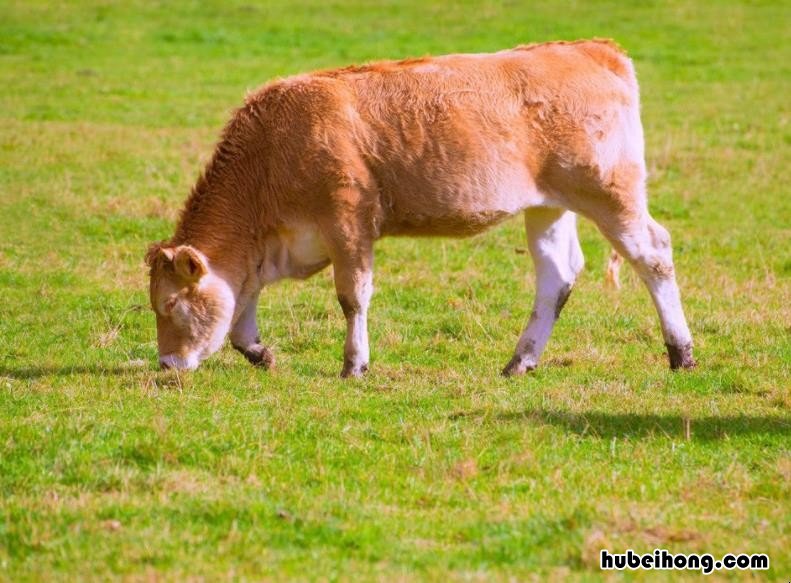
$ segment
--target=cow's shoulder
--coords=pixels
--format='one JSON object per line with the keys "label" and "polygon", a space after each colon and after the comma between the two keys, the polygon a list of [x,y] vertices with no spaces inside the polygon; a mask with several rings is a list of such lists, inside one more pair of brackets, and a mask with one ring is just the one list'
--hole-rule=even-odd
{"label": "cow's shoulder", "polygon": [[247,94],[243,108],[254,111],[301,117],[305,121],[309,121],[343,105],[348,103],[352,97],[347,86],[335,79],[313,74],[303,74],[273,81]]}

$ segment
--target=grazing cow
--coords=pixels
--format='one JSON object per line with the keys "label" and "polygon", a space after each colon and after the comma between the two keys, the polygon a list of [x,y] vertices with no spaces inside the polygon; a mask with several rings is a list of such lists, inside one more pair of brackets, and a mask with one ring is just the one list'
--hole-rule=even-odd
{"label": "grazing cow", "polygon": [[212,158],[187,201],[172,240],[152,245],[148,253],[151,302],[156,315],[160,365],[191,370],[221,346],[226,336],[250,362],[268,367],[274,362],[272,352],[260,342],[256,320],[257,299],[262,286],[283,278],[305,278],[332,264],[338,299],[348,324],[341,377],[359,376],[367,370],[369,359],[367,312],[372,293],[373,245],[378,238],[390,235],[461,237],[476,234],[521,211],[525,218],[529,249],[535,264],[537,291],[532,314],[503,373],[511,376],[534,369],[584,262],[576,229],[576,213],[591,219],[618,252],[632,264],[648,288],[657,309],[672,369],[693,367],[692,342],[676,284],[669,233],[648,214],[644,149],[637,82],[631,61],[612,41],[595,40],[528,45],[491,54],[462,54],[379,63],[318,72],[275,81],[250,94],[225,127]]}

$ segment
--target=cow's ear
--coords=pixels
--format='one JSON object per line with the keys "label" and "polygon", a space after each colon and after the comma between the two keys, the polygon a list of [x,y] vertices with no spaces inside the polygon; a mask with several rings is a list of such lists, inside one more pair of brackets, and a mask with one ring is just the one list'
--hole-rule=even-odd
{"label": "cow's ear", "polygon": [[150,245],[145,256],[145,262],[149,267],[153,268],[157,261],[162,260],[168,262],[172,262],[174,257],[174,249],[165,247],[163,242],[155,242]]}
{"label": "cow's ear", "polygon": [[208,272],[205,262],[199,253],[193,248],[186,245],[175,248],[174,264],[175,272],[185,280],[189,282],[196,282]]}

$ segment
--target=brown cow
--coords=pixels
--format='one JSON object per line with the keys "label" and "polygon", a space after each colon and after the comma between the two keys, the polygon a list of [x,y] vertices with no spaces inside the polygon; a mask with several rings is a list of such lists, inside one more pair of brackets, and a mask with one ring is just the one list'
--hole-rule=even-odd
{"label": "brown cow", "polygon": [[631,60],[611,41],[596,40],[528,45],[491,54],[463,54],[390,62],[318,72],[275,81],[250,94],[228,123],[213,156],[186,203],[173,239],[152,245],[148,253],[151,301],[156,315],[161,366],[192,369],[221,346],[228,333],[234,347],[254,364],[272,365],[273,355],[259,340],[255,309],[261,287],[282,278],[305,278],[333,263],[337,295],[348,324],[342,377],[364,374],[369,362],[367,311],[372,292],[373,243],[386,235],[465,236],[476,234],[521,211],[524,215],[529,246],[536,268],[537,290],[532,315],[503,374],[520,374],[535,367],[584,261],[576,233],[576,212],[592,220],[619,253],[629,260],[648,287],[659,315],[672,369],[693,367],[692,340],[681,306],[668,232],[650,217],[646,204],[644,149],[637,84]]}

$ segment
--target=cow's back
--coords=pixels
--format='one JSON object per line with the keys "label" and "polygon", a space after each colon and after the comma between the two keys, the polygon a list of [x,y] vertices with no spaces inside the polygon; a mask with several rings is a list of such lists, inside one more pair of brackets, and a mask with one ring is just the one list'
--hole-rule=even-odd
{"label": "cow's back", "polygon": [[332,72],[333,76],[347,84],[355,97],[356,139],[374,179],[382,208],[385,233],[464,234],[475,232],[526,207],[548,203],[553,185],[541,184],[549,165],[559,164],[558,155],[580,162],[596,164],[597,153],[589,135],[602,129],[591,126],[612,123],[624,105],[637,107],[637,90],[630,61],[609,43],[595,42],[540,44],[492,54],[448,56],[384,63]]}
{"label": "cow's back", "polygon": [[522,209],[552,202],[554,169],[569,164],[596,166],[600,155],[595,141],[620,122],[620,108],[637,109],[637,86],[629,59],[610,43],[598,41],[532,45],[490,54],[465,54],[377,63],[304,75],[273,83],[249,100],[268,120],[269,151],[280,157],[271,164],[270,179],[279,177],[278,191],[295,190],[294,207],[320,213],[324,185],[360,186],[382,234],[464,235],[477,232]]}

